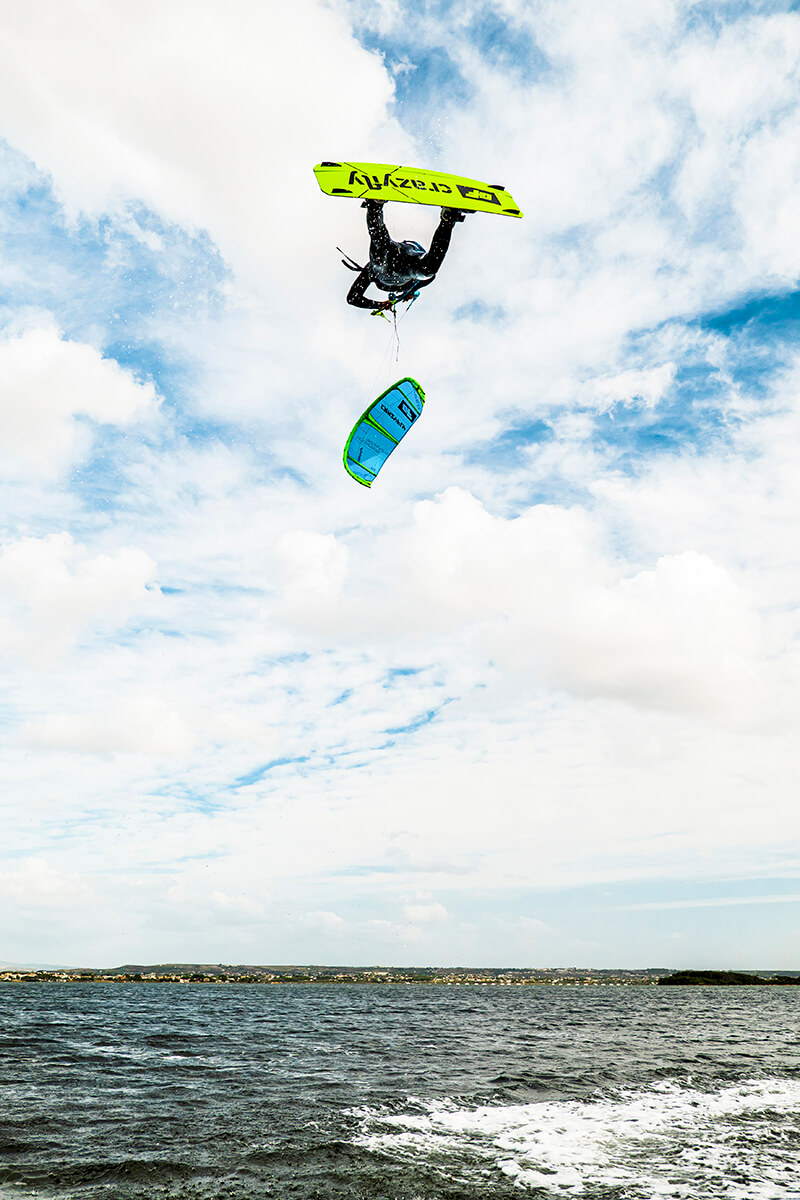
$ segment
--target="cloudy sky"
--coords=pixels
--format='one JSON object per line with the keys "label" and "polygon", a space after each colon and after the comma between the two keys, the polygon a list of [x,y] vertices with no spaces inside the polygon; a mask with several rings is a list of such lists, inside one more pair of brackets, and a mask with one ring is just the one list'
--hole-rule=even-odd
{"label": "cloudy sky", "polygon": [[[800,697],[800,290],[800,12],[782,0],[254,0],[0,0],[0,484],[1,960],[85,964],[170,961],[800,967],[799,725]],[[350,281],[335,246],[363,261],[367,243],[362,209],[319,192],[311,168],[322,159],[411,163],[505,183],[525,213],[523,221],[476,215],[457,227],[441,275],[399,324],[399,360],[388,324],[344,304]],[[426,389],[426,412],[369,492],[345,475],[340,454],[353,421],[381,389],[409,373]],[[393,235],[429,240],[438,211],[392,204],[385,211]]]}

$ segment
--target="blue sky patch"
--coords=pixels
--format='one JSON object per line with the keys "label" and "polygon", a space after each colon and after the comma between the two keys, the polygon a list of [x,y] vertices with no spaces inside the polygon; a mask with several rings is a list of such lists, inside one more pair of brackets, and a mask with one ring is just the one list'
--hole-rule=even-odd
{"label": "blue sky patch", "polygon": [[[94,435],[91,454],[74,468],[70,477],[70,485],[80,496],[82,503],[92,510],[117,507],[119,494],[128,490],[125,468],[128,464],[126,455],[120,455],[121,448],[125,446],[125,437],[115,428],[89,422],[92,426]],[[76,416],[76,423],[82,423],[83,419]]]}
{"label": "blue sky patch", "polygon": [[[453,16],[462,14],[462,6],[452,0],[407,6],[402,25],[388,34],[379,31],[371,8],[363,5],[355,18],[357,35],[365,49],[381,54],[395,82],[395,114],[407,130],[426,142],[433,155],[440,153],[440,120],[448,108],[467,106],[474,97],[475,87],[463,72],[454,53]],[[550,64],[528,29],[511,21],[494,4],[486,4],[473,15],[468,27],[458,32],[458,38],[479,54],[488,67],[527,82],[539,77],[550,69]]]}
{"label": "blue sky patch", "polygon": [[785,337],[796,341],[800,332],[800,288],[789,291],[753,297],[735,308],[703,318],[700,323],[702,328],[729,336],[734,333],[745,331],[763,336]]}
{"label": "blue sky patch", "polygon": [[438,120],[448,107],[467,105],[475,90],[462,74],[458,65],[442,47],[425,48],[411,41],[386,42],[370,31],[364,31],[361,40],[366,49],[381,53],[395,84],[395,115],[406,129],[415,136],[428,141],[435,152],[438,148]]}
{"label": "blue sky patch", "polygon": [[405,668],[391,668],[386,672],[383,686],[384,688],[393,686],[398,679],[414,676],[422,672],[422,668],[403,667]]}
{"label": "blue sky patch", "polygon": [[507,311],[500,305],[490,305],[482,300],[478,299],[457,307],[453,314],[455,320],[469,320],[479,323],[499,323],[507,317]]}
{"label": "blue sky patch", "polygon": [[467,34],[474,48],[478,49],[485,61],[495,68],[516,74],[525,82],[530,82],[548,71],[550,67],[548,60],[536,43],[529,30],[520,25],[507,21],[499,11],[488,4],[472,21],[467,29]]}
{"label": "blue sky patch", "polygon": [[0,328],[25,310],[50,312],[67,339],[97,344],[99,332],[102,351],[141,378],[151,378],[162,393],[169,396],[180,379],[183,367],[151,333],[155,321],[166,324],[222,309],[221,287],[229,271],[206,234],[193,234],[167,223],[141,205],[99,220],[80,219],[68,224],[48,180],[7,144],[0,142],[0,169],[19,183],[7,189],[0,203],[0,229],[3,235],[3,257],[0,266]]}
{"label": "blue sky patch", "polygon": [[800,0],[721,0],[696,0],[686,17],[686,28],[692,30],[699,27],[708,29],[717,33],[737,20],[754,16],[767,16],[798,11],[800,7]]}
{"label": "blue sky patch", "polygon": [[276,758],[244,775],[237,778],[231,786],[234,790],[249,786],[261,781],[268,773],[277,768],[284,766],[309,762],[309,755]]}
{"label": "blue sky patch", "polygon": [[434,721],[444,706],[450,701],[444,701],[441,705],[422,713],[411,721],[402,726],[384,729],[385,735],[396,736],[402,734],[412,733]]}
{"label": "blue sky patch", "polygon": [[791,289],[783,292],[752,297],[726,310],[705,315],[695,322],[696,327],[708,332],[726,337],[728,342],[726,368],[735,382],[756,396],[763,397],[769,393],[774,377],[796,352],[800,335],[800,290]]}
{"label": "blue sky patch", "polygon": [[680,454],[688,451],[706,452],[723,440],[729,440],[732,433],[730,422],[719,408],[705,402],[696,402],[690,394],[680,392],[675,398],[662,401],[655,409],[650,409],[616,406],[613,411],[600,414],[594,420],[594,439],[598,445],[614,452],[614,466],[638,470],[650,458],[664,454]]}
{"label": "blue sky patch", "polygon": [[554,435],[551,427],[545,420],[538,419],[511,425],[491,441],[476,445],[470,450],[465,459],[467,463],[481,465],[492,471],[516,469],[525,461],[526,453],[531,446],[552,441]]}

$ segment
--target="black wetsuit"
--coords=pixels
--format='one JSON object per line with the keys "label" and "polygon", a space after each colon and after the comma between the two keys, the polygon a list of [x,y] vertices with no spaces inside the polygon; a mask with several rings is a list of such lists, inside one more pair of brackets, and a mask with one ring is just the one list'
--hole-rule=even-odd
{"label": "black wetsuit", "polygon": [[375,310],[382,302],[365,297],[366,289],[372,284],[398,301],[410,299],[419,288],[433,282],[448,249],[454,223],[464,218],[457,210],[445,209],[432,239],[428,253],[410,243],[399,243],[392,240],[384,223],[382,202],[366,201],[367,225],[370,236],[370,262],[359,273],[348,293],[347,300],[350,305]]}

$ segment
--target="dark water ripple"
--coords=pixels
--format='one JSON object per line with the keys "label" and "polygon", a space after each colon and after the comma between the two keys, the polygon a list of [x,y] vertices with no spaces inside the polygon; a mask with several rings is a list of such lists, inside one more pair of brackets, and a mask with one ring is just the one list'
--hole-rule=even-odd
{"label": "dark water ripple", "polygon": [[328,1200],[467,1200],[471,1198],[583,1196],[584,1200],[653,1200],[653,1196],[753,1200],[800,1196],[796,1164],[800,1142],[800,989],[710,989],[286,985],[8,984],[0,984],[0,1197],[175,1198],[324,1197]]}

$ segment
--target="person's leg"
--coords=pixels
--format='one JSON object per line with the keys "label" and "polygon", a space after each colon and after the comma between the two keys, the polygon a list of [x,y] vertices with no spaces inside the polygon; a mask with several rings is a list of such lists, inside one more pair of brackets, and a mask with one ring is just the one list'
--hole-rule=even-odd
{"label": "person's leg", "polygon": [[383,209],[384,201],[366,200],[362,204],[367,210],[367,226],[370,237],[370,258],[375,264],[386,262],[391,244],[391,239],[384,222]]}
{"label": "person's leg", "polygon": [[464,214],[458,210],[450,209],[442,209],[439,223],[434,233],[429,251],[419,262],[420,271],[426,275],[435,275],[441,266],[448,249],[452,233],[453,223],[464,220]]}

